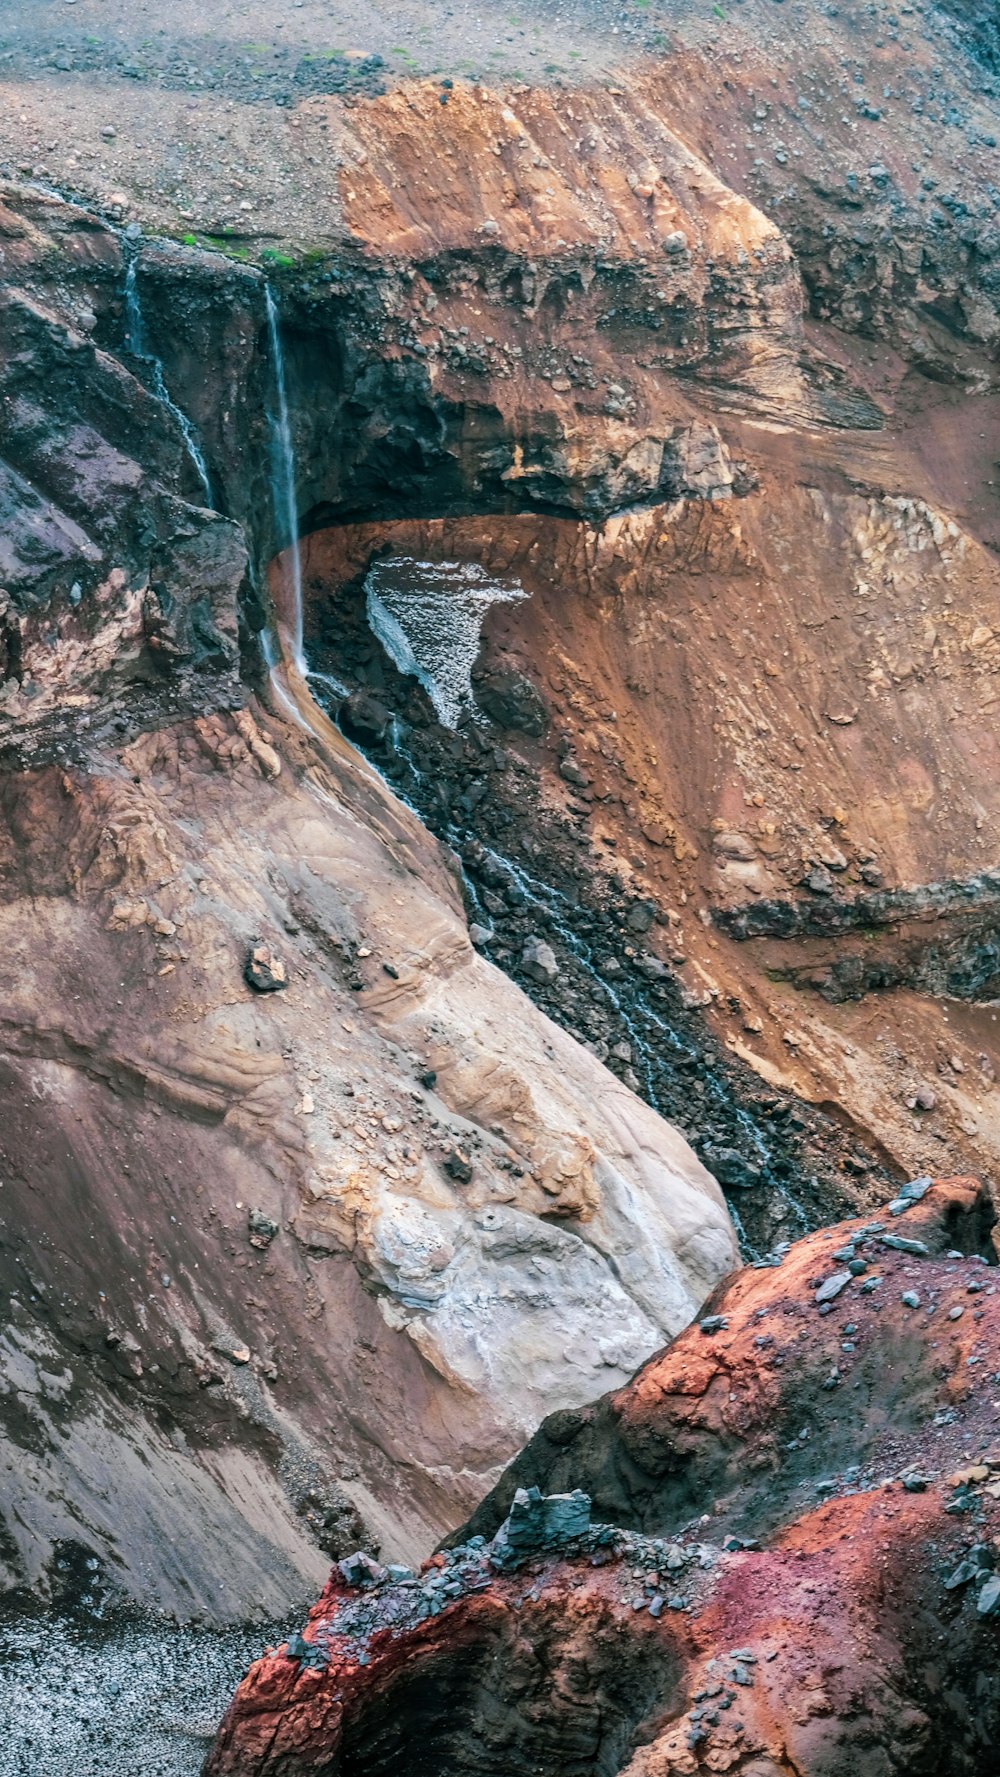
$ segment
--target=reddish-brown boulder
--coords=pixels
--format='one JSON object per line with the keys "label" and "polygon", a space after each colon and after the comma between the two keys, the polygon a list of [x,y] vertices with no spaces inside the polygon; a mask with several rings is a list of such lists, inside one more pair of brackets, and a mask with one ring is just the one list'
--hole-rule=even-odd
{"label": "reddish-brown boulder", "polygon": [[390,1777],[479,1773],[669,1777],[736,1771],[743,1777],[986,1777],[995,1770],[1000,1717],[1000,1578],[994,1577],[1000,1528],[1000,1447],[996,1377],[1000,1300],[994,1285],[991,1200],[974,1179],[917,1185],[882,1215],[805,1237],[776,1265],[742,1271],[720,1290],[703,1317],[618,1391],[584,1413],[552,1415],[458,1540],[416,1575],[363,1563],[337,1569],[300,1638],[264,1656],[243,1681],[206,1767],[207,1777]]}

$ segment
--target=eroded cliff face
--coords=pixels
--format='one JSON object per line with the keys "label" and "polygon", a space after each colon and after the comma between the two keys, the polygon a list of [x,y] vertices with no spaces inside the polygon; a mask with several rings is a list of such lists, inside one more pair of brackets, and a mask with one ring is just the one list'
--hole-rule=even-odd
{"label": "eroded cliff face", "polygon": [[[417,79],[356,100],[309,96],[294,125],[324,144],[300,229],[175,240],[141,228],[164,218],[138,191],[99,213],[13,181],[2,192],[0,675],[5,1071],[3,1264],[15,1297],[8,1346],[8,1576],[41,1590],[56,1545],[82,1540],[132,1594],[214,1617],[273,1611],[317,1587],[328,1556],[362,1545],[413,1556],[470,1510],[543,1414],[589,1401],[687,1323],[738,1257],[722,1184],[753,1256],[885,1196],[941,1153],[988,1175],[995,1161],[994,679],[996,228],[986,211],[991,78],[956,48],[947,111],[924,153],[940,21],[808,25],[807,71],[750,6],[725,49],[688,20],[671,56],[568,90]],[[490,611],[474,676],[476,706],[454,732],[370,631],[364,577],[386,555],[481,566],[529,594]],[[845,110],[846,51],[888,71],[903,33],[914,94],[883,118]],[[289,563],[288,480],[302,543],[303,612]],[[291,423],[282,437],[276,345]]]}
{"label": "eroded cliff face", "polygon": [[[628,1374],[646,1349],[685,1322],[737,1255],[718,1187],[679,1136],[546,1020],[469,945],[454,878],[433,843],[341,744],[318,755],[295,730],[263,729],[246,710],[167,726],[78,767],[23,773],[5,781],[4,1025],[5,1118],[3,1263],[16,1306],[7,1349],[9,1434],[20,1452],[11,1469],[5,1554],[11,1579],[39,1584],[53,1540],[84,1537],[128,1588],[226,1615],[279,1606],[298,1572],[312,1578],[321,1555],[366,1537],[404,1550],[443,1530],[554,1397],[583,1400],[606,1370]],[[284,979],[283,991],[260,995],[244,981],[244,962],[261,945]],[[175,1488],[192,1523],[178,1541]]]}

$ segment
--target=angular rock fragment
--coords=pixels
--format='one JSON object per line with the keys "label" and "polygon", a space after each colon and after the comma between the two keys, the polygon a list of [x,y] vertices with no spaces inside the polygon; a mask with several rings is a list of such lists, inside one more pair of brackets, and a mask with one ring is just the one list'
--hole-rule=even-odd
{"label": "angular rock fragment", "polygon": [[251,947],[244,968],[244,979],[250,987],[260,994],[271,993],[285,989],[288,984],[285,962],[267,944],[259,943]]}

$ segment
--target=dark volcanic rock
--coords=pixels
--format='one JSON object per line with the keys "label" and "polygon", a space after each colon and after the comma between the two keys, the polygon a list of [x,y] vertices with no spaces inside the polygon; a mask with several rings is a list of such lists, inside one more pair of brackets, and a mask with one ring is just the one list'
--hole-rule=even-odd
{"label": "dark volcanic rock", "polygon": [[244,978],[249,986],[259,993],[264,994],[284,990],[288,984],[285,964],[270,947],[264,944],[255,944],[251,949],[244,968]]}
{"label": "dark volcanic rock", "polygon": [[[689,1329],[622,1390],[580,1415],[554,1415],[466,1529],[419,1576],[348,1587],[337,1570],[299,1638],[258,1661],[240,1687],[206,1767],[206,1777],[383,1777],[404,1767],[414,1777],[456,1777],[476,1769],[567,1777],[582,1770],[675,1777],[732,1769],[745,1777],[950,1774],[989,1777],[1000,1719],[994,1534],[1000,1524],[1000,1448],[995,1440],[991,1377],[976,1372],[999,1332],[989,1199],[972,1179],[943,1181],[908,1212],[929,1250],[920,1272],[930,1305],[921,1326],[899,1305],[904,1262],[883,1247],[877,1224],[854,1224],[799,1242],[779,1269],[742,1273],[716,1295],[727,1311],[710,1342]],[[851,1283],[826,1317],[815,1307],[813,1283],[844,1238],[869,1247],[882,1275],[878,1299]],[[953,1298],[986,1281],[979,1325],[966,1331],[947,1318]],[[561,1491],[562,1477],[572,1474],[595,1493]]]}
{"label": "dark volcanic rock", "polygon": [[521,732],[537,738],[545,733],[548,723],[547,711],[538,691],[526,676],[515,671],[503,671],[497,670],[483,677],[476,686],[476,697],[481,709],[501,728]]}

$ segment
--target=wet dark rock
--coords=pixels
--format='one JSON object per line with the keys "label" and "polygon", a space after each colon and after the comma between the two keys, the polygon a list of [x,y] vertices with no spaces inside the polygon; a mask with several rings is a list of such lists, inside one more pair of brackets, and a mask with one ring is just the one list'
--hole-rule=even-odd
{"label": "wet dark rock", "polygon": [[735,1149],[706,1147],[703,1153],[704,1162],[723,1186],[742,1190],[752,1188],[759,1184],[762,1176],[760,1167],[748,1160]]}
{"label": "wet dark rock", "polygon": [[384,739],[390,723],[390,711],[376,698],[362,689],[352,693],[340,707],[339,721],[348,737],[362,744],[379,743]]}

